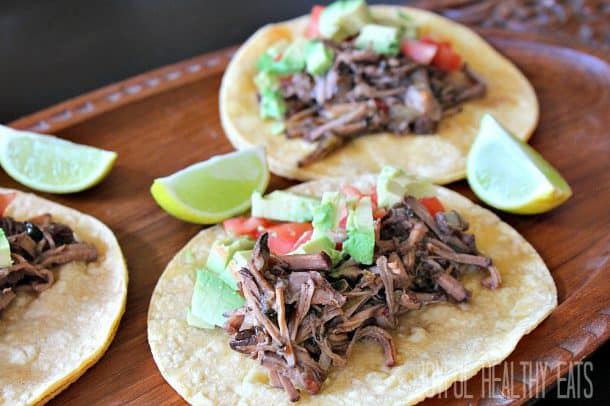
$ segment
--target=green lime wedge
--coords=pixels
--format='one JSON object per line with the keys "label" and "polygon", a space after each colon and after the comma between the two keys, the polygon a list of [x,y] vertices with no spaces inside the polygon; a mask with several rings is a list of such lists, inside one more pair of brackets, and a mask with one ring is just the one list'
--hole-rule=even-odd
{"label": "green lime wedge", "polygon": [[22,131],[18,131],[6,126],[0,126],[0,163],[9,176],[18,182],[35,190],[52,193],[71,193],[81,191],[97,184],[108,174],[117,156],[115,152],[104,150],[67,141],[53,136],[43,135]]}
{"label": "green lime wedge", "polygon": [[513,136],[490,115],[486,115],[482,118],[479,131],[474,141],[467,158],[467,179],[472,189],[477,196],[491,206],[504,211],[520,214],[535,214],[549,211],[566,201],[572,194],[570,187],[558,172],[538,153],[527,144]]}
{"label": "green lime wedge", "polygon": [[168,213],[182,220],[194,223],[205,224],[212,224],[246,211],[250,206],[252,193],[256,191],[263,193],[267,186],[270,178],[265,152],[263,147],[255,147],[217,156],[208,160],[195,164],[166,177],[155,179],[151,187],[151,193],[157,203]]}

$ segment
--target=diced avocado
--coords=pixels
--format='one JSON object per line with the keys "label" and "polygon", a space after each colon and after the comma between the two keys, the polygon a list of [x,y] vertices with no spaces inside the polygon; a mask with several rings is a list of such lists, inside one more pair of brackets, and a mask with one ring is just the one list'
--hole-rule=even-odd
{"label": "diced avocado", "polygon": [[191,326],[203,329],[213,329],[215,326],[206,322],[202,319],[192,314],[191,308],[190,307],[187,311],[187,315],[186,317],[187,323]]}
{"label": "diced avocado", "polygon": [[389,55],[395,55],[399,52],[400,46],[400,42],[399,29],[395,27],[372,24],[367,24],[362,29],[359,35],[354,42],[355,47],[361,49],[371,49],[378,53]]}
{"label": "diced avocado", "polygon": [[271,118],[280,120],[284,118],[287,108],[285,101],[280,93],[274,91],[268,90],[264,90],[260,92],[260,114],[262,118]]}
{"label": "diced avocado", "polygon": [[5,235],[4,231],[0,227],[0,268],[8,267],[12,265],[12,262],[10,248],[10,244],[8,240]]}
{"label": "diced avocado", "polygon": [[338,0],[326,7],[320,15],[319,24],[319,30],[322,36],[336,41],[340,41],[346,38],[357,34],[364,25],[372,22],[372,17],[369,8],[364,0]]}
{"label": "diced avocado", "polygon": [[255,84],[259,92],[268,91],[275,92],[279,91],[280,87],[280,82],[278,76],[268,70],[264,70],[259,72],[254,78]]}
{"label": "diced avocado", "polygon": [[354,259],[360,263],[367,265],[372,264],[375,241],[374,224],[372,214],[372,207],[370,197],[363,197],[357,204],[355,209],[349,211],[346,227],[347,234],[347,238],[343,244],[343,250],[347,253]]}
{"label": "diced avocado", "polygon": [[315,238],[313,237],[307,242],[301,245],[298,249],[290,254],[303,254],[325,252],[331,259],[333,265],[339,262],[342,258],[342,253],[335,249],[335,244],[330,238],[325,235],[320,235]]}
{"label": "diced avocado", "polygon": [[227,266],[232,259],[235,253],[239,251],[248,250],[252,249],[254,245],[254,241],[246,237],[241,237],[234,239],[217,239],[212,245],[206,263],[206,268],[210,271],[215,273],[227,284],[236,290],[237,289],[235,280],[231,273],[227,270]]}
{"label": "diced avocado", "polygon": [[226,269],[226,273],[230,275],[232,283],[228,284],[237,290],[237,282],[234,275],[238,273],[241,268],[248,266],[248,262],[252,255],[252,250],[243,250],[235,252],[233,256]]}
{"label": "diced avocado", "polygon": [[384,166],[378,176],[376,187],[377,192],[378,204],[381,207],[390,208],[395,204],[400,202],[407,193],[418,198],[428,196],[435,195],[434,189],[431,183],[421,178],[406,174],[403,170],[389,166]]}
{"label": "diced avocado", "polygon": [[306,62],[306,71],[312,75],[323,75],[330,69],[333,63],[335,54],[333,50],[319,41],[314,41],[307,47]]}
{"label": "diced avocado", "polygon": [[262,72],[269,72],[279,76],[285,76],[305,70],[306,60],[306,48],[308,47],[309,41],[302,38],[298,38],[286,47],[279,47],[279,45],[270,48],[263,54],[259,58],[257,62],[257,69]]}
{"label": "diced avocado", "polygon": [[208,324],[217,326],[221,326],[225,323],[226,319],[223,315],[224,313],[243,306],[245,302],[243,298],[232,288],[226,284],[214,273],[208,270],[200,269],[197,273],[192,299],[190,311],[190,316],[187,315],[187,322],[192,325],[198,326]]}
{"label": "diced avocado", "polygon": [[313,239],[317,235],[324,234],[328,231],[337,229],[339,224],[341,213],[341,208],[343,201],[343,195],[337,192],[324,192],[320,204],[314,211],[313,220],[312,224],[314,229]]}
{"label": "diced avocado", "polygon": [[264,197],[258,192],[253,193],[251,198],[252,204],[251,210],[252,216],[265,218],[273,220],[297,222],[307,222],[312,220],[315,208],[320,204],[318,199],[294,194],[289,192],[279,191],[275,191]]}
{"label": "diced avocado", "polygon": [[289,45],[289,42],[285,40],[282,40],[269,48],[259,57],[256,63],[256,66],[259,71],[267,71],[271,70],[273,66],[276,62],[279,56],[283,54],[283,53]]}

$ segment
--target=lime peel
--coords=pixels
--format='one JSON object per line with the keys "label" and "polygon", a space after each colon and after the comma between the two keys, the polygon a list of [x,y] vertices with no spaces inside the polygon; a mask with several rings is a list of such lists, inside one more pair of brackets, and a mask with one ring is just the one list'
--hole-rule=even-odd
{"label": "lime peel", "polygon": [[96,148],[71,142],[57,137],[16,130],[9,127],[0,125],[0,163],[9,176],[18,182],[35,190],[52,193],[71,193],[81,191],[97,184],[109,173],[117,157],[115,152]]}
{"label": "lime peel", "polygon": [[482,118],[480,128],[467,157],[467,179],[473,191],[478,197],[489,205],[504,211],[520,214],[535,214],[549,211],[566,201],[572,194],[570,187],[557,170],[550,165],[542,156],[526,143],[513,136],[490,115],[486,114]]}
{"label": "lime peel", "polygon": [[206,161],[197,163],[166,177],[155,179],[151,187],[151,194],[159,206],[171,215],[184,221],[201,224],[212,224],[241,213],[250,208],[251,200],[251,194],[256,191],[263,193],[268,184],[270,175],[267,164],[266,155],[263,147],[259,146],[213,157]]}

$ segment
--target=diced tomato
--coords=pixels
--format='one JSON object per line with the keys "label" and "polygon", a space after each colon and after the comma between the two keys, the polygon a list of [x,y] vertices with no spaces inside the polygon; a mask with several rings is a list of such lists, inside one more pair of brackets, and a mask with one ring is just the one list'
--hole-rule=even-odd
{"label": "diced tomato", "polygon": [[401,50],[403,54],[418,63],[427,65],[431,63],[435,57],[439,48],[438,44],[427,41],[421,40],[404,39],[401,44]]}
{"label": "diced tomato", "polygon": [[313,230],[309,230],[302,234],[300,238],[298,239],[290,250],[291,252],[297,250],[300,246],[304,244],[310,240],[313,234]]}
{"label": "diced tomato", "polygon": [[428,44],[437,46],[437,50],[432,60],[432,64],[442,70],[449,71],[461,69],[462,63],[460,55],[453,50],[451,44],[447,41],[439,41],[429,37],[424,37],[419,41]]}
{"label": "diced tomato", "polygon": [[385,113],[386,113],[389,111],[389,107],[387,103],[382,100],[383,99],[376,98],[374,100],[377,108]]}
{"label": "diced tomato", "polygon": [[452,71],[460,69],[462,64],[460,55],[453,50],[450,45],[446,44],[441,44],[432,62],[437,67],[442,70],[448,71]]}
{"label": "diced tomato", "polygon": [[319,37],[320,35],[319,28],[319,24],[320,16],[325,7],[320,5],[314,5],[311,10],[309,24],[307,29],[306,36],[309,38]]}
{"label": "diced tomato", "polygon": [[438,198],[434,197],[424,197],[426,198],[421,198],[419,199],[420,203],[425,206],[429,213],[433,216],[438,212],[444,212],[445,210],[444,206],[442,204]]}
{"label": "diced tomato", "polygon": [[282,59],[283,53],[279,52],[276,56],[275,54],[274,60],[275,62],[279,62]]}
{"label": "diced tomato", "polygon": [[258,237],[263,230],[275,224],[274,222],[267,219],[254,217],[246,217],[245,216],[228,219],[223,222],[223,225],[226,231],[235,236],[248,236],[254,239]]}
{"label": "diced tomato", "polygon": [[269,235],[268,244],[271,251],[272,252],[278,255],[282,255],[291,252],[297,241],[307,232],[312,230],[312,226],[311,223],[283,223],[266,228]]}
{"label": "diced tomato", "polygon": [[358,189],[350,185],[346,185],[341,188],[341,192],[348,198],[360,198],[366,195],[363,193]]}
{"label": "diced tomato", "polygon": [[15,198],[16,194],[15,192],[10,192],[12,193],[0,194],[0,215],[3,215],[5,210],[12,201]]}
{"label": "diced tomato", "polygon": [[341,209],[340,219],[339,223],[339,227],[342,229],[344,229],[346,228],[347,218],[348,213],[345,205],[343,205]]}

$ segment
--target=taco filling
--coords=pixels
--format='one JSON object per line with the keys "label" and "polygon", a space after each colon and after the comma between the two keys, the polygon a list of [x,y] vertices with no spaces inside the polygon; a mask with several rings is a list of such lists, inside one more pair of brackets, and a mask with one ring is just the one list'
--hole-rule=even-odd
{"label": "taco filling", "polygon": [[288,138],[299,138],[315,144],[315,149],[297,162],[302,167],[322,158],[356,137],[372,134],[391,133],[399,135],[435,133],[439,122],[445,117],[459,112],[462,104],[466,101],[482,97],[485,93],[485,82],[464,63],[447,38],[441,40],[427,36],[420,36],[406,13],[398,11],[400,18],[391,22],[376,21],[363,0],[339,0],[327,7],[315,6],[310,16],[307,38],[296,38],[290,43],[283,41],[273,45],[262,54],[257,63],[258,73],[254,79],[258,92],[261,118],[283,120],[283,125],[278,129]]}
{"label": "taco filling", "polygon": [[399,316],[437,302],[461,303],[470,300],[471,293],[459,280],[466,273],[484,271],[486,276],[480,282],[485,288],[494,289],[500,286],[501,278],[491,259],[478,252],[474,235],[467,232],[469,225],[455,210],[446,211],[439,199],[428,194],[428,184],[408,176],[396,168],[384,167],[373,191],[362,191],[348,185],[340,191],[323,193],[321,200],[277,190],[266,196],[252,195],[252,218],[236,218],[225,221],[224,228],[234,237],[217,239],[210,250],[205,269],[199,269],[187,321],[193,326],[205,328],[221,325],[230,336],[228,343],[230,348],[259,361],[268,371],[269,383],[286,391],[291,401],[299,400],[301,389],[312,395],[320,391],[332,366],[346,366],[355,341],[372,340],[382,346],[386,366],[397,364],[397,350],[391,333],[399,324]]}
{"label": "taco filling", "polygon": [[0,255],[1,259],[0,268],[0,316],[16,296],[15,292],[21,289],[37,292],[41,292],[50,288],[54,281],[53,268],[75,261],[93,262],[97,260],[98,254],[96,247],[87,243],[79,242],[71,228],[66,225],[55,222],[50,214],[44,214],[25,221],[17,221],[7,216],[0,217]]}

